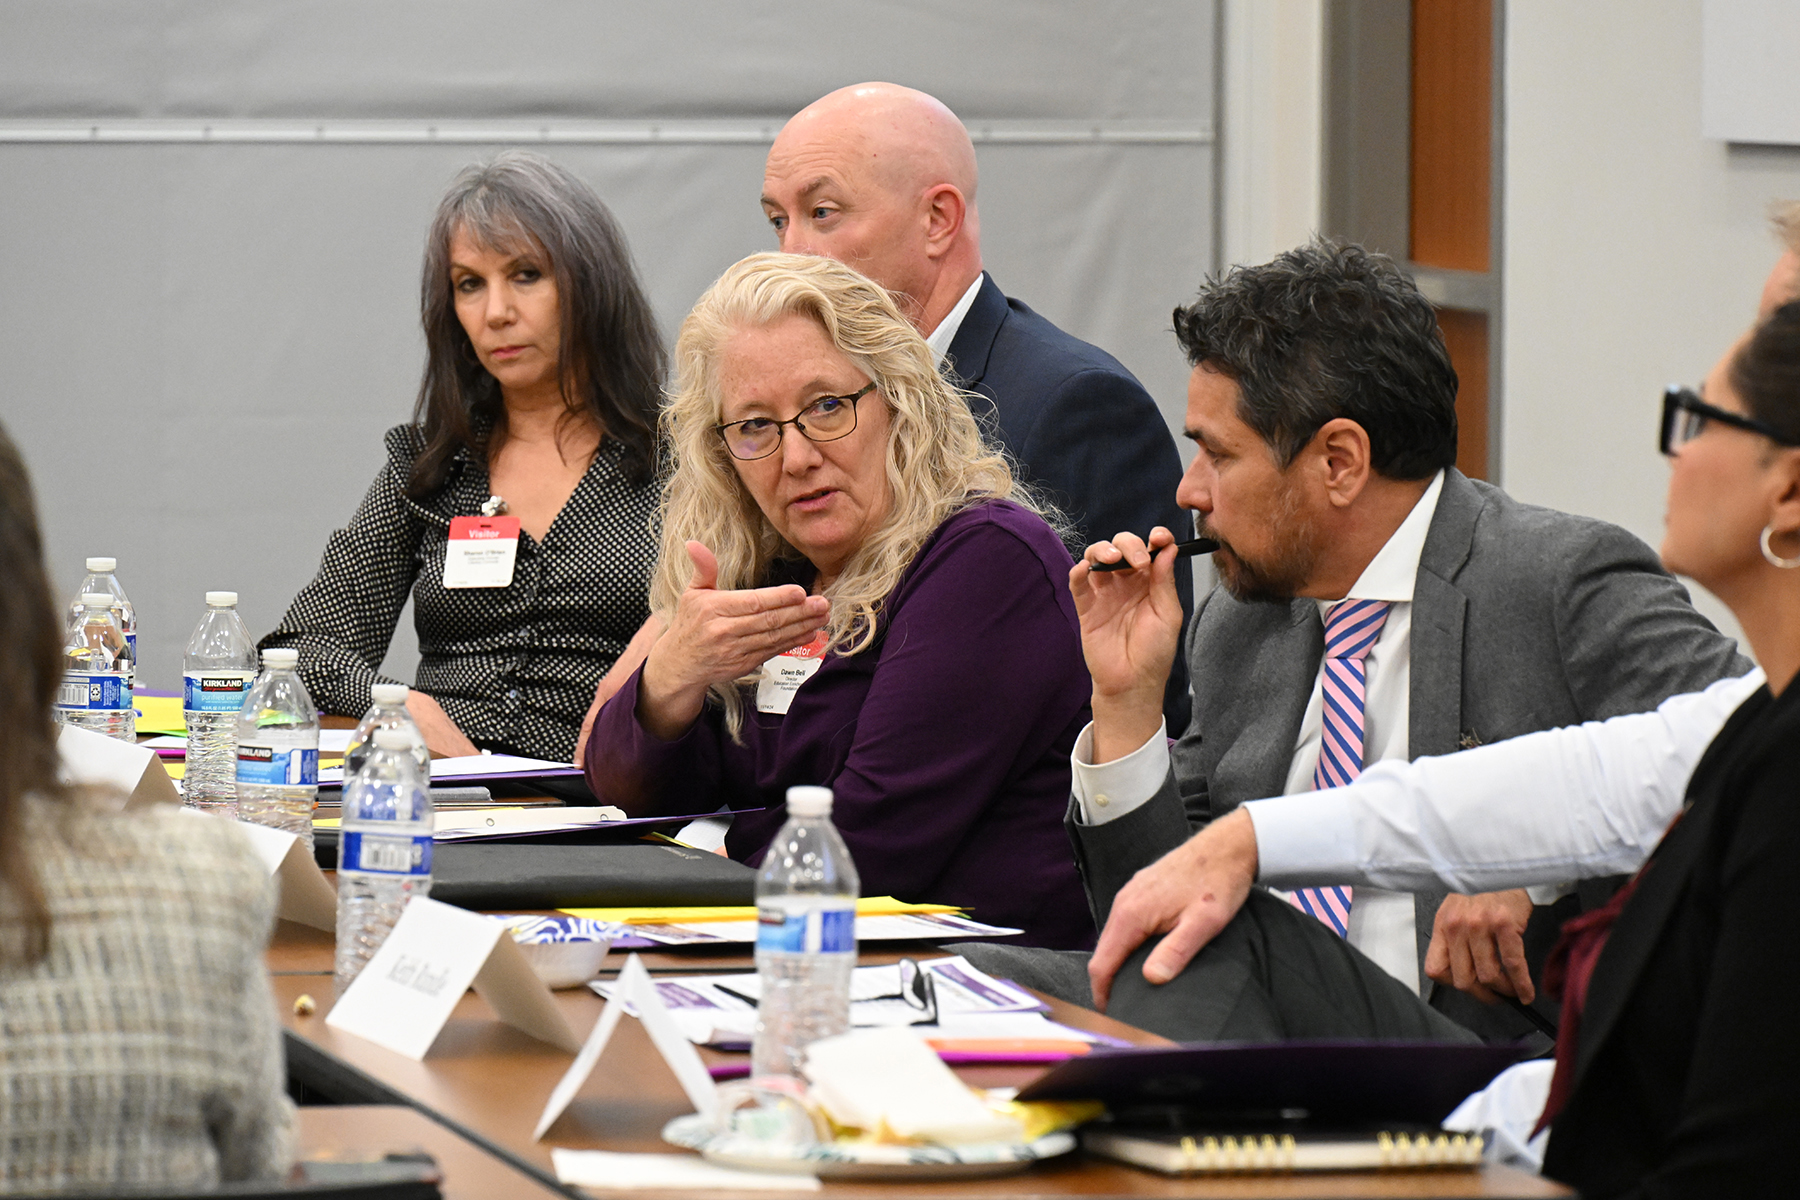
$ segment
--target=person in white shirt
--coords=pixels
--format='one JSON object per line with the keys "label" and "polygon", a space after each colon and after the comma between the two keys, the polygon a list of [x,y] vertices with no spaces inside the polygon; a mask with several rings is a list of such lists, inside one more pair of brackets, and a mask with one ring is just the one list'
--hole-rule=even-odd
{"label": "person in white shirt", "polygon": [[[1169,584],[1176,561],[1167,529],[1145,541],[1127,533],[1089,548],[1085,564],[1130,567],[1101,573],[1078,564],[1071,577],[1093,684],[1093,725],[1076,746],[1070,829],[1098,921],[1131,874],[1247,800],[1346,783],[1369,765],[1441,754],[1550,727],[1634,712],[1748,669],[1732,643],[1698,615],[1648,547],[1616,526],[1524,505],[1455,471],[1455,379],[1430,306],[1391,262],[1353,247],[1316,243],[1226,275],[1176,316],[1177,333],[1193,364],[1186,430],[1200,448],[1177,496],[1221,547],[1213,556],[1222,584],[1200,602],[1187,636],[1194,718],[1171,752],[1154,700],[1182,629]],[[1421,972],[1434,922],[1444,910],[1471,909],[1487,923],[1533,939],[1531,898],[1521,891],[1447,900],[1442,886],[1389,888],[1367,879],[1347,896],[1335,890],[1302,891],[1293,898],[1347,937],[1320,949],[1299,909],[1257,892],[1222,950],[1178,989],[1153,989],[1128,969],[1121,1018],[1178,1039],[1367,1036],[1468,1037],[1455,1023],[1497,1040],[1531,1032],[1523,1017],[1428,983]],[[1285,972],[1310,979],[1302,1003],[1270,982]],[[1556,924],[1537,918],[1545,951]],[[1031,974],[1010,962],[990,969]]]}

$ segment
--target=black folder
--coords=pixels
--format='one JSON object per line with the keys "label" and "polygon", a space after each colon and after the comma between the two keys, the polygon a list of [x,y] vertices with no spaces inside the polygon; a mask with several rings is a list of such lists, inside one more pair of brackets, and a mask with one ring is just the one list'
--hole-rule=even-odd
{"label": "black folder", "polygon": [[442,842],[433,848],[431,899],[475,910],[605,907],[753,905],[756,870],[719,855],[671,845],[645,843],[572,845],[530,843]]}
{"label": "black folder", "polygon": [[1177,1108],[1195,1112],[1232,1114],[1302,1112],[1313,1118],[1437,1124],[1467,1096],[1487,1085],[1497,1073],[1529,1054],[1522,1046],[1421,1042],[1345,1040],[1262,1044],[1226,1043],[1147,1047],[1102,1048],[1060,1064],[1020,1091],[1018,1100],[1100,1100],[1113,1112]]}

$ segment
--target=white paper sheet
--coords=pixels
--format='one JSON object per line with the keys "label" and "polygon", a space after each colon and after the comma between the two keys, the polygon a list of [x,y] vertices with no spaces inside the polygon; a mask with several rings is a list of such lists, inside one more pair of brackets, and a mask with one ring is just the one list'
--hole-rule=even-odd
{"label": "white paper sheet", "polygon": [[[431,779],[435,781],[540,774],[580,775],[580,770],[571,764],[503,754],[481,754],[433,759],[431,765]],[[318,781],[322,785],[338,785],[344,781],[343,767],[320,768]]]}
{"label": "white paper sheet", "polygon": [[561,1183],[590,1188],[628,1191],[655,1188],[714,1191],[758,1190],[767,1191],[817,1191],[822,1186],[817,1176],[797,1173],[776,1173],[741,1170],[712,1164],[695,1155],[663,1154],[640,1154],[560,1149],[552,1149],[553,1166]]}
{"label": "white paper sheet", "polygon": [[[988,976],[957,955],[924,961],[935,981],[939,1010],[938,1025],[914,1025],[923,1015],[920,1010],[895,997],[900,986],[898,965],[856,968],[852,977],[852,1023],[858,1027],[912,1027],[922,1038],[1076,1038],[1089,1042],[1095,1038],[1045,1021],[1042,1002],[1009,982]],[[688,1040],[699,1044],[749,1038],[754,1032],[760,981],[756,974],[736,973],[713,976],[669,975],[652,982],[658,996]],[[636,1015],[635,1002],[623,993],[621,981],[595,981],[588,986],[607,999],[623,998],[628,1012]],[[1034,1018],[1006,1023],[1001,1017]]]}
{"label": "white paper sheet", "polygon": [[[987,925],[957,914],[892,914],[856,917],[855,929],[857,941],[912,940],[960,938],[1006,937],[1021,933],[1020,929]],[[755,941],[755,920],[689,921],[662,924],[633,924],[632,933],[666,944],[685,944],[712,942],[749,944]]]}

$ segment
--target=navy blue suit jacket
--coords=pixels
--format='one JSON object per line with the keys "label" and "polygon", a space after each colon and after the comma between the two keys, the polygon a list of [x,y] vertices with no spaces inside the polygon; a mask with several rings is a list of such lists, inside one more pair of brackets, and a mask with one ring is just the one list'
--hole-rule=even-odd
{"label": "navy blue suit jacket", "polygon": [[[1125,530],[1145,535],[1156,525],[1165,525],[1180,539],[1192,537],[1192,516],[1179,507],[1174,496],[1182,473],[1181,458],[1157,405],[1133,375],[1108,353],[1063,331],[1016,299],[1009,299],[984,272],[982,286],[949,347],[946,366],[960,385],[990,401],[992,411],[985,417],[1026,480],[1046,495],[1074,523],[1082,546]],[[1188,705],[1185,655],[1177,654],[1164,704],[1171,737],[1185,729]],[[1184,613],[1192,612],[1192,577],[1184,562],[1175,573]]]}

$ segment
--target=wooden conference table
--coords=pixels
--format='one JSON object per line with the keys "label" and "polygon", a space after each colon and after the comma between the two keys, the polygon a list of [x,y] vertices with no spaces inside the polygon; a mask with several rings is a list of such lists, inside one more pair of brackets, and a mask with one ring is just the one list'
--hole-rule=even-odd
{"label": "wooden conference table", "polygon": [[[339,1104],[412,1106],[553,1192],[578,1196],[589,1194],[555,1184],[551,1147],[675,1153],[659,1136],[664,1123],[692,1108],[636,1019],[623,1020],[590,1077],[541,1143],[531,1137],[549,1095],[570,1064],[572,1056],[502,1024],[474,992],[466,993],[426,1058],[420,1063],[325,1025],[332,991],[331,938],[324,933],[281,921],[267,955],[280,1017],[287,1031],[288,1074],[311,1093]],[[913,1197],[1064,1197],[1077,1196],[1228,1197],[1552,1197],[1572,1194],[1555,1184],[1514,1170],[1169,1178],[1078,1153],[997,1179],[927,1182],[826,1182],[823,1200],[906,1200]],[[689,948],[641,955],[653,973],[748,969],[749,955]],[[1145,1045],[1164,1040],[1087,1010],[1051,999],[1053,1020]],[[586,1036],[604,1003],[586,988],[554,993],[576,1033]],[[1043,1070],[1034,1066],[960,1067],[957,1073],[976,1086],[1020,1086]],[[311,1015],[296,1015],[293,1002],[303,994],[312,996],[318,1006]],[[460,1193],[455,1164],[445,1162],[448,1196]],[[742,1058],[701,1049],[709,1063]],[[668,1192],[669,1197],[744,1194]],[[356,1130],[353,1119],[338,1128]]]}

